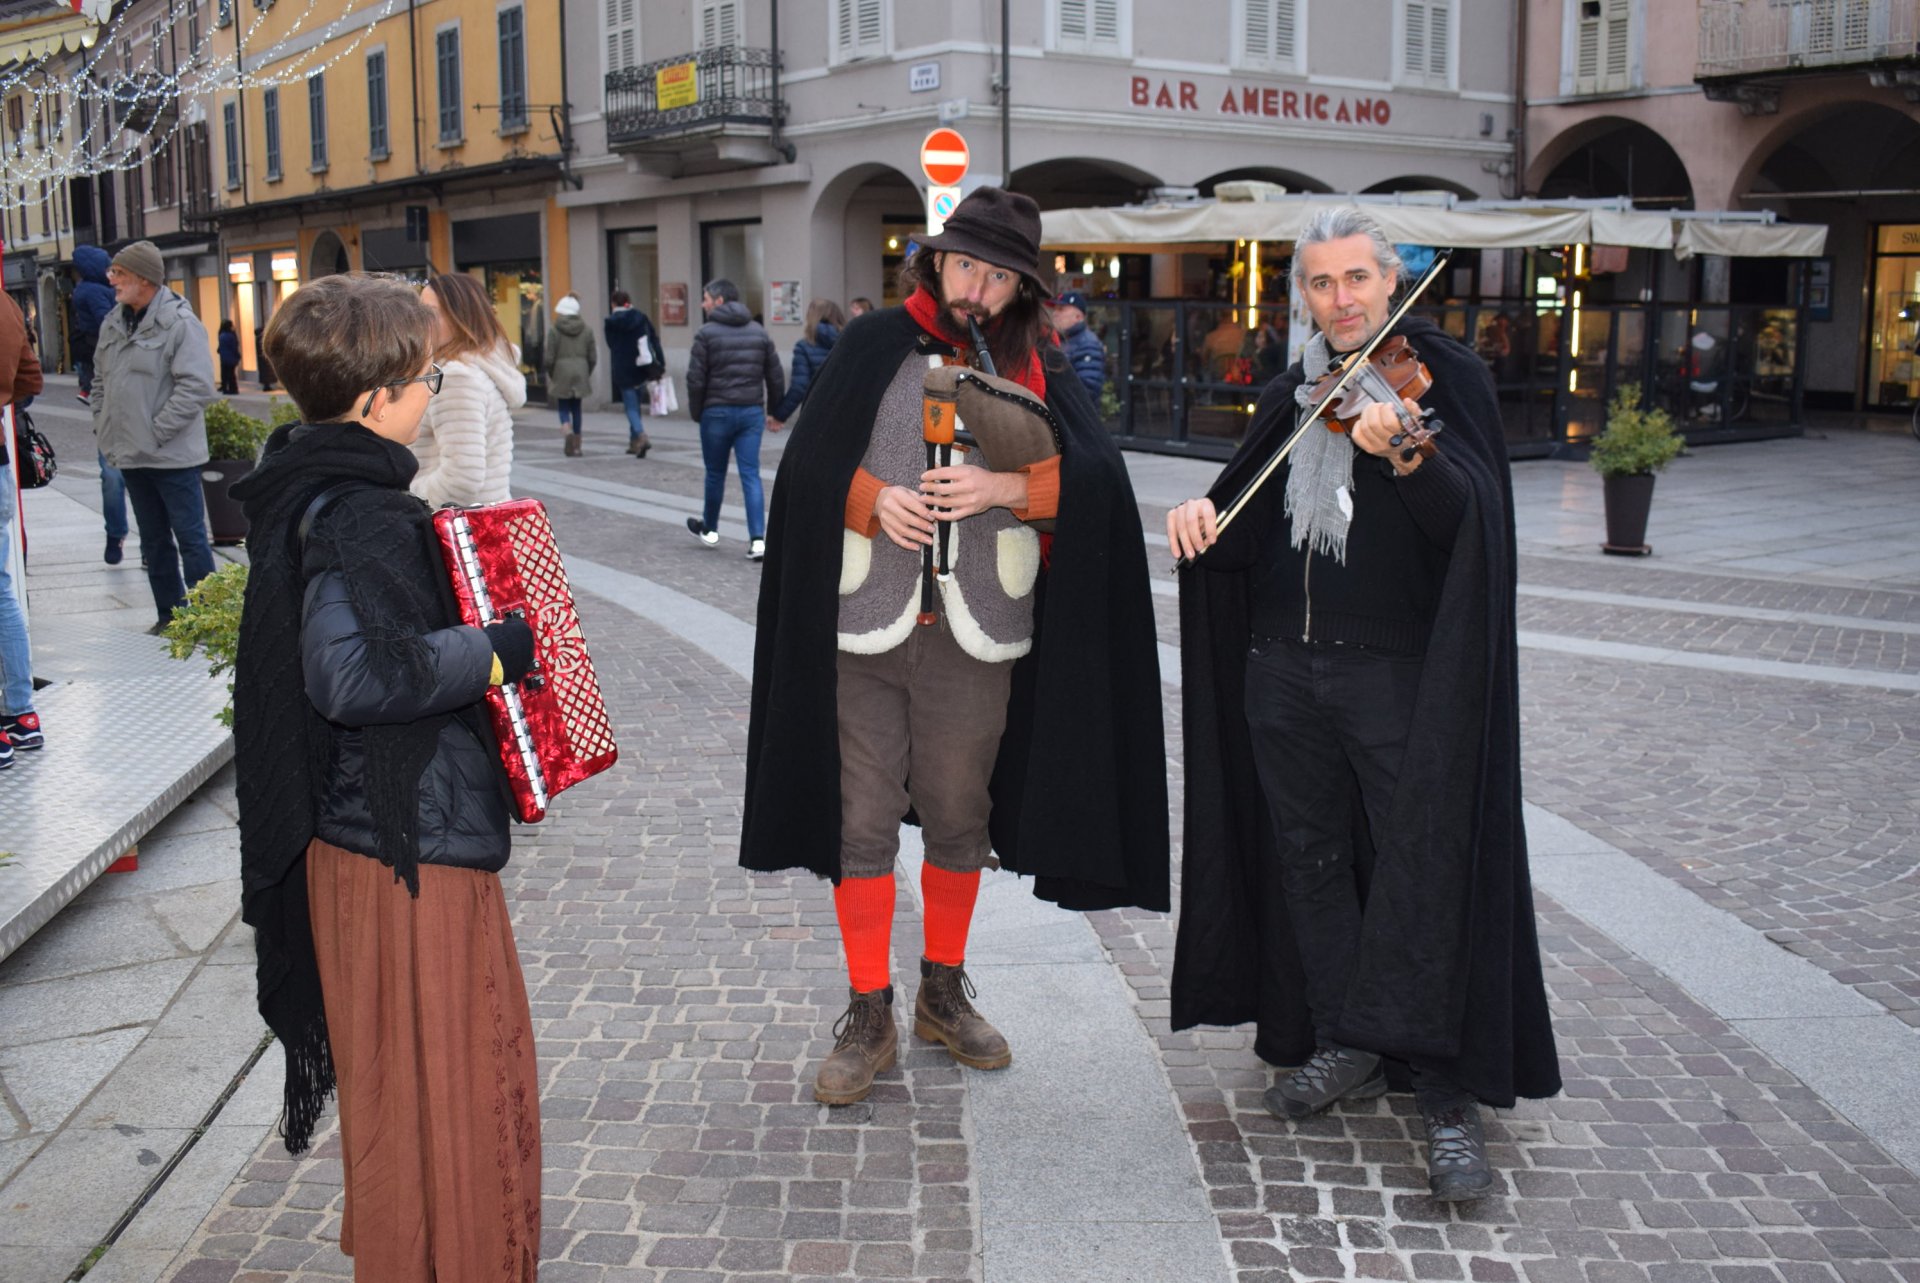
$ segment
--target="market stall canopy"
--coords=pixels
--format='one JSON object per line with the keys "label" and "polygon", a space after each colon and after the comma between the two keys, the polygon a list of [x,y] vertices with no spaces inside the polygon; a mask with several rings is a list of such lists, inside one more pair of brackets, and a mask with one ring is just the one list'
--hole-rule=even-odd
{"label": "market stall canopy", "polygon": [[0,65],[31,63],[64,51],[76,51],[92,46],[110,14],[112,0],[0,0]]}
{"label": "market stall canopy", "polygon": [[1769,214],[1744,213],[1719,215],[1638,210],[1619,202],[1462,201],[1447,193],[1415,193],[1398,196],[1339,196],[1283,193],[1269,184],[1221,184],[1221,199],[1140,206],[1054,210],[1042,214],[1042,243],[1049,249],[1107,253],[1208,245],[1237,240],[1293,241],[1318,213],[1328,208],[1363,206],[1394,242],[1460,248],[1521,248],[1597,244],[1737,256],[1814,256],[1823,252],[1826,229],[1823,225],[1773,223]]}

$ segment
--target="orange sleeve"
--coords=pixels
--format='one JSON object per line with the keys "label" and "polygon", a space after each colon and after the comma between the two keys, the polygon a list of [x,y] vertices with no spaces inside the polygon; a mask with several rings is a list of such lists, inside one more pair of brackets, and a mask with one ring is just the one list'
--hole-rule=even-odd
{"label": "orange sleeve", "polygon": [[846,528],[870,538],[876,537],[880,532],[880,523],[875,511],[876,500],[886,485],[881,479],[863,468],[857,468],[846,500],[844,520]]}
{"label": "orange sleeve", "polygon": [[1022,521],[1051,519],[1058,515],[1060,484],[1060,456],[1056,455],[1020,469],[1028,478],[1029,491],[1027,508],[1013,510],[1015,516]]}

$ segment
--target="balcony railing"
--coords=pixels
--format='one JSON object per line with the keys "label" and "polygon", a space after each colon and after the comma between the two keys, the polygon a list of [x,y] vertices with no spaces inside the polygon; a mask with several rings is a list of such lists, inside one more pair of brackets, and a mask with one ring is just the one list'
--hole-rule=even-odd
{"label": "balcony railing", "polygon": [[1697,79],[1743,76],[1769,72],[1848,67],[1914,59],[1920,27],[1920,0],[1702,0]]}
{"label": "balcony railing", "polygon": [[701,51],[609,73],[606,77],[605,116],[609,147],[722,133],[727,126],[771,128],[783,106],[774,98],[774,62],[772,50],[727,47]]}
{"label": "balcony railing", "polygon": [[168,81],[156,72],[119,76],[104,86],[102,91],[110,103],[114,122],[117,126],[144,133],[159,122],[173,119],[177,114],[177,100],[169,89]]}

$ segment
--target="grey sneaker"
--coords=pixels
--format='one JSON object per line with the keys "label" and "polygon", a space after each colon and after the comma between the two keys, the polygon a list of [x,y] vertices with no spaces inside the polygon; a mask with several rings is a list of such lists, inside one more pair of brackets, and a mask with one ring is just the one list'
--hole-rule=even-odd
{"label": "grey sneaker", "polygon": [[1298,1119],[1312,1116],[1342,1099],[1373,1099],[1385,1093],[1387,1086],[1384,1069],[1379,1056],[1356,1049],[1323,1046],[1305,1063],[1263,1094],[1263,1102],[1274,1117]]}
{"label": "grey sneaker", "polygon": [[710,548],[717,546],[719,539],[718,532],[705,528],[700,518],[688,517],[686,524],[689,533],[704,546]]}
{"label": "grey sneaker", "polygon": [[1422,1113],[1429,1144],[1429,1183],[1431,1195],[1437,1201],[1455,1202],[1479,1199],[1492,1188],[1493,1176],[1486,1154],[1483,1124],[1477,1103],[1470,1101]]}

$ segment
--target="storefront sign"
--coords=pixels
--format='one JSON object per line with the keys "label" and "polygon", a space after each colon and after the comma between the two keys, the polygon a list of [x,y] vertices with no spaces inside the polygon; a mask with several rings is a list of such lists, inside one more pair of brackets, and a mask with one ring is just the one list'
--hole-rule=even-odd
{"label": "storefront sign", "polygon": [[768,286],[767,322],[773,325],[800,325],[803,319],[803,307],[801,299],[801,282],[797,280],[771,281]]}
{"label": "storefront sign", "polygon": [[666,325],[684,326],[688,323],[688,286],[683,283],[667,283],[660,286],[660,308],[659,323]]}
{"label": "storefront sign", "polygon": [[1137,75],[1130,80],[1130,105],[1155,110],[1229,118],[1245,117],[1384,127],[1390,122],[1391,106],[1386,98],[1250,85],[1228,85],[1222,90],[1206,89],[1189,80],[1161,80]]}
{"label": "storefront sign", "polygon": [[694,105],[698,100],[697,62],[689,61],[662,68],[656,72],[656,108],[662,110]]}

